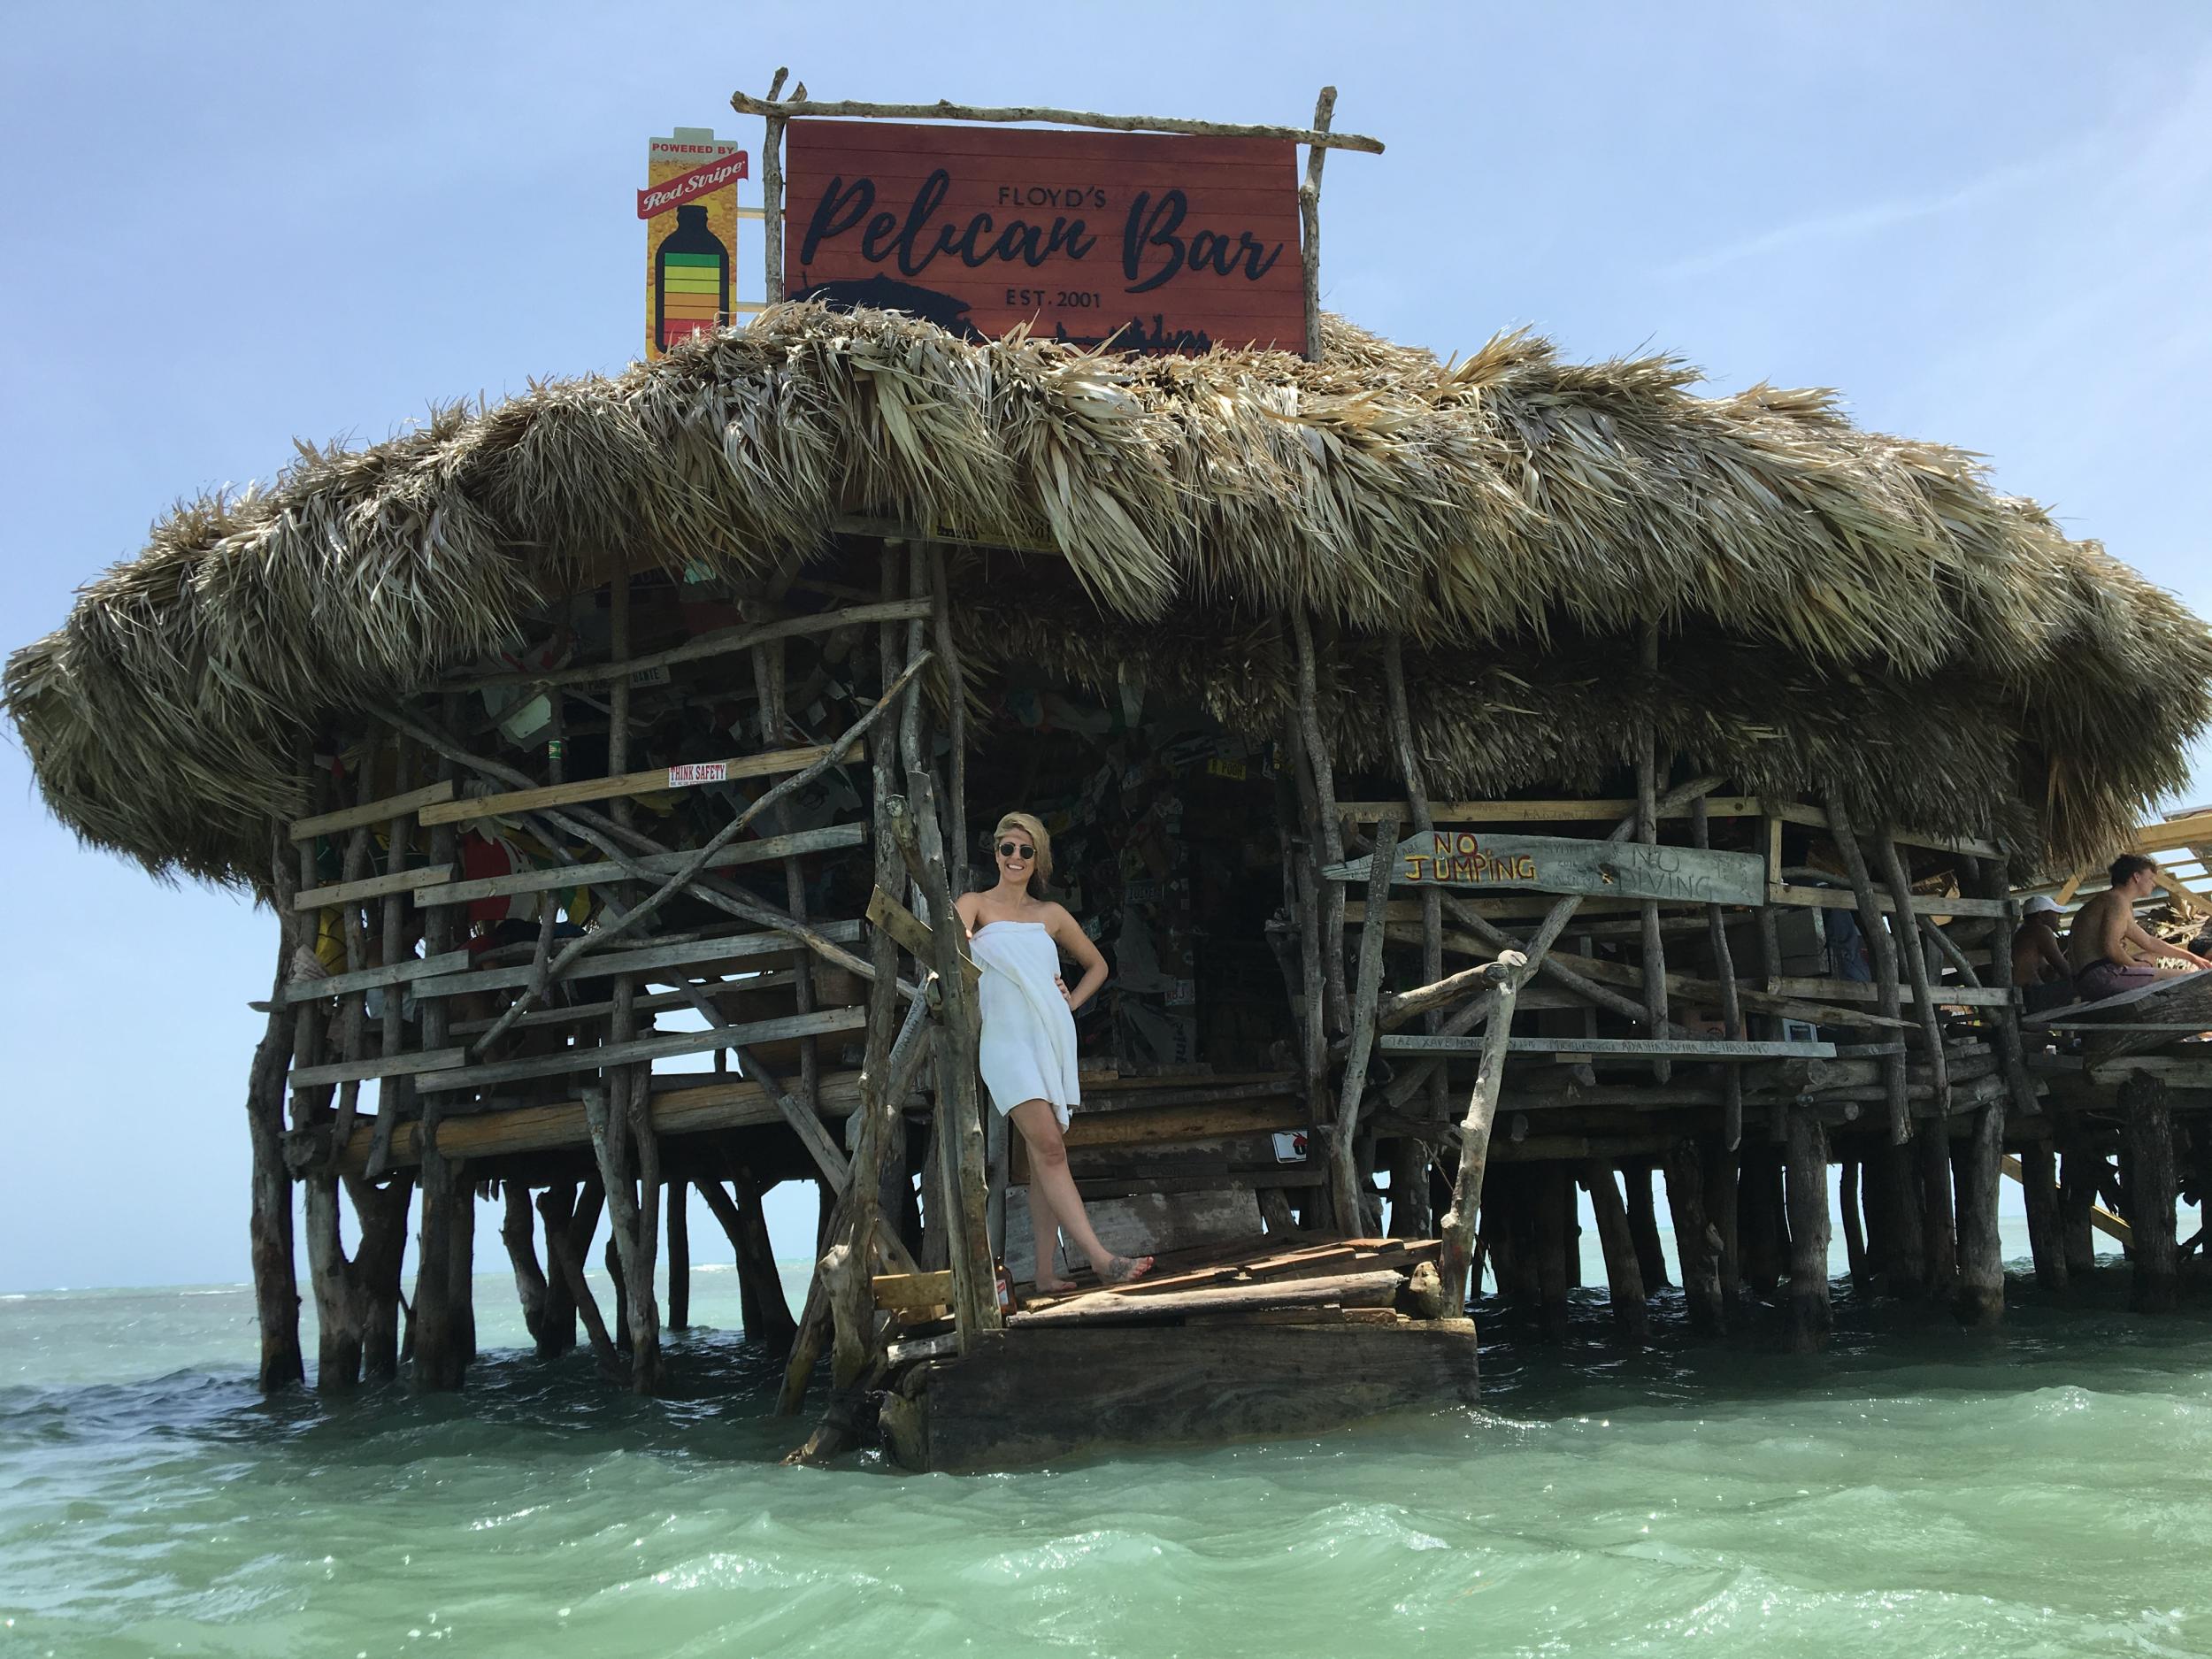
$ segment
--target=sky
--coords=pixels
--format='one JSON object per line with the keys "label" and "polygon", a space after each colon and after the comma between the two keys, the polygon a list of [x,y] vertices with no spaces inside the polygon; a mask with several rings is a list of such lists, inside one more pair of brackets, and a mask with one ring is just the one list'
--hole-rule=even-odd
{"label": "sky", "polygon": [[[639,348],[645,141],[678,125],[712,127],[757,152],[761,128],[727,106],[787,64],[817,98],[1016,104],[1302,125],[1324,82],[1340,88],[1335,124],[1385,139],[1387,153],[1332,157],[1322,203],[1324,303],[1380,334],[1448,354],[1530,325],[1579,358],[1665,350],[1701,366],[1717,390],[1765,381],[1839,388],[1861,423],[1988,455],[2001,488],[2035,497],[2202,611],[2212,611],[2198,489],[2212,420],[2212,10],[2193,4],[1494,6],[1092,4],[694,7],[479,4],[188,7],[84,3],[12,10],[0,80],[0,647],[12,650],[61,623],[76,587],[142,547],[149,523],[181,496],[273,475],[301,440],[377,442],[444,400],[516,393],[535,377],[621,369]],[[227,893],[156,885],[134,865],[83,849],[44,811],[12,733],[0,746],[0,833],[13,947],[0,955],[0,1289],[234,1281],[247,1273],[243,1080],[275,964],[273,923]],[[793,1188],[773,1215],[780,1246],[803,1256],[813,1200]],[[737,250],[741,296],[759,297],[759,242]]]}

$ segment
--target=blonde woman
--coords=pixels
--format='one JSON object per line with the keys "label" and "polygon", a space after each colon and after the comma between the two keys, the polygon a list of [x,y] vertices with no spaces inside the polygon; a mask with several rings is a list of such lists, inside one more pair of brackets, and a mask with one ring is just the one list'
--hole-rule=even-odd
{"label": "blonde woman", "polygon": [[[980,1070],[994,1106],[1019,1129],[1026,1144],[1031,1171],[1028,1189],[1035,1245],[1035,1286],[1041,1293],[1071,1288],[1056,1271],[1060,1229],[1064,1229],[1106,1283],[1128,1282],[1151,1269],[1153,1258],[1114,1256],[1098,1240],[1070,1173],[1063,1133],[1079,1094],[1073,1010],[1089,1001],[1109,976],[1106,960],[1064,907],[1041,896],[1052,870],[1049,836],[1037,817],[1015,810],[1001,818],[992,839],[998,879],[994,887],[959,897],[956,904],[980,970]],[[1063,952],[1083,970],[1072,991],[1060,974]]]}

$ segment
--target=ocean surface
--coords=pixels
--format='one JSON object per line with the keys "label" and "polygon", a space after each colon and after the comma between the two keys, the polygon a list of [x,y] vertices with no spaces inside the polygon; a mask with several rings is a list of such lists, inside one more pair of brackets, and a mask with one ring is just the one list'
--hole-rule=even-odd
{"label": "ocean surface", "polygon": [[779,1467],[795,1430],[765,1411],[777,1365],[738,1333],[734,1276],[695,1271],[694,1331],[671,1338],[672,1397],[643,1402],[609,1391],[582,1356],[544,1365],[525,1352],[509,1280],[487,1274],[477,1286],[484,1356],[461,1396],[260,1400],[251,1387],[252,1305],[242,1287],[57,1293],[0,1298],[0,1655],[134,1656],[879,1655],[2093,1655],[2212,1654],[2212,1319],[2203,1311],[2152,1322],[2125,1311],[2125,1271],[2115,1264],[2061,1307],[2039,1297],[2017,1262],[2003,1334],[1970,1338],[1942,1316],[1839,1300],[1836,1344],[1819,1358],[1787,1357],[1755,1333],[1715,1348],[1687,1341],[1677,1297],[1662,1297],[1655,1347],[1617,1348],[1595,1291],[1562,1350],[1520,1344],[1503,1316],[1485,1319],[1485,1408],[1411,1413],[1316,1439],[1127,1455],[996,1478],[910,1477],[870,1460],[826,1472]]}

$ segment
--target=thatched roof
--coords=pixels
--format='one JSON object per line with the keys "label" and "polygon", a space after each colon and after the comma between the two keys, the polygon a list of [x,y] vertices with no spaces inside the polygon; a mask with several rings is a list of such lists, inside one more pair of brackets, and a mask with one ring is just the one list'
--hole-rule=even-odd
{"label": "thatched roof", "polygon": [[[1118,654],[1137,657],[1248,730],[1271,730],[1286,681],[1279,611],[1304,603],[1340,629],[1334,723],[1348,765],[1379,764],[1371,635],[1403,630],[1435,788],[1460,793],[1594,781],[1620,761],[1630,715],[1647,707],[1683,753],[1755,788],[1841,784],[1876,812],[2068,857],[2093,856],[2184,773],[2183,749],[2207,718],[2212,637],[2197,618],[2090,542],[2068,540],[2033,503],[1994,494],[1969,455],[1855,429],[1824,393],[1759,388],[1723,398],[1694,396],[1694,371],[1669,357],[1567,365],[1542,340],[1516,333],[1453,365],[1332,322],[1323,364],[1267,351],[1144,360],[1100,357],[1025,337],[974,345],[900,316],[787,306],[618,377],[548,382],[493,408],[454,407],[419,429],[362,450],[303,449],[272,487],[183,504],[156,526],[147,549],[88,586],[65,626],[9,659],[4,692],[51,809],[86,838],[168,872],[256,880],[272,818],[296,811],[292,757],[309,722],[426,685],[446,667],[516,643],[531,612],[621,554],[762,572],[791,549],[821,549],[839,515],[870,512],[992,543],[1057,549],[1065,562],[1011,611],[1001,581],[976,595],[970,633],[979,658],[1021,654],[1111,684]],[[1630,642],[1651,621],[1666,630],[1658,683],[1640,682]]]}

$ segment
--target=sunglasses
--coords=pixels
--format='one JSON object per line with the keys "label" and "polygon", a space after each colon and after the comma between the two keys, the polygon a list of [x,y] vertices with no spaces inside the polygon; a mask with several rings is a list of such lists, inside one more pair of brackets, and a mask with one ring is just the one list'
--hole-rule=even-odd
{"label": "sunglasses", "polygon": [[1033,847],[1008,841],[998,842],[996,849],[998,856],[1010,859],[1026,860],[1033,857],[1034,850]]}

